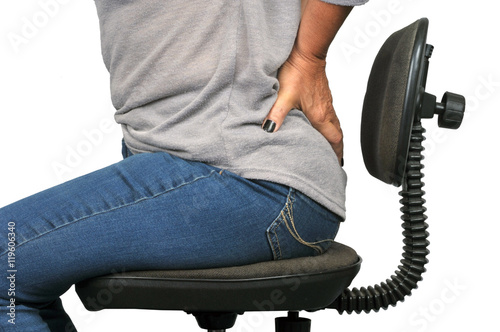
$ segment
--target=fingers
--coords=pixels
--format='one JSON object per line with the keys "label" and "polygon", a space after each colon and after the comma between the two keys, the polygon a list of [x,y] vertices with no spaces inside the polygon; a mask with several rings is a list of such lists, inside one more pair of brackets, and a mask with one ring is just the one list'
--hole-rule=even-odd
{"label": "fingers", "polygon": [[311,114],[306,114],[313,127],[321,133],[326,139],[330,144],[332,148],[336,154],[341,165],[343,164],[343,133],[338,119],[335,112],[332,107],[330,110],[323,112],[318,112]]}
{"label": "fingers", "polygon": [[270,133],[277,131],[281,126],[285,119],[287,115],[294,106],[292,102],[287,98],[282,96],[282,94],[278,93],[278,97],[275,103],[268,114],[264,120],[262,125],[262,129],[267,132]]}
{"label": "fingers", "polygon": [[[315,109],[315,111],[303,111],[313,127],[324,136],[331,146],[337,156],[339,162],[343,167],[343,134],[340,123],[332,106],[326,110]],[[263,122],[262,129],[270,133],[277,131],[281,126],[290,110],[297,107],[288,99],[281,97],[278,98]]]}
{"label": "fingers", "polygon": [[328,141],[336,154],[340,164],[343,164],[343,137],[342,130],[338,127],[330,123],[316,128]]}

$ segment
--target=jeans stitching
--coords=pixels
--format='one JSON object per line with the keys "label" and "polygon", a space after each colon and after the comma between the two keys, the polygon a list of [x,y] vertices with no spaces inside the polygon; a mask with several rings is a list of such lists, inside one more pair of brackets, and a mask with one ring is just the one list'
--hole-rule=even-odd
{"label": "jeans stitching", "polygon": [[[295,224],[293,212],[293,203],[296,197],[293,195],[290,200],[287,201],[286,210],[286,216],[283,209],[281,213],[286,226],[288,231],[293,238],[298,242],[317,251],[318,253],[322,253],[321,247],[313,245],[316,244],[303,240],[296,229]],[[290,221],[291,227],[289,224]]]}
{"label": "jeans stitching", "polygon": [[[41,234],[38,234],[34,237],[16,245],[16,248],[35,240],[54,231],[81,221],[92,217],[110,212],[142,202],[151,199],[153,199],[190,184],[194,183],[199,180],[205,179],[220,174],[216,171],[212,170],[208,175],[200,176],[188,182],[183,183],[177,186],[151,196],[147,197],[143,197],[135,201],[118,206],[114,207],[110,209],[98,212],[82,217],[76,219],[72,221],[51,229]],[[8,253],[8,250],[4,251],[6,252],[0,253],[0,257]]]}
{"label": "jeans stitching", "polygon": [[274,259],[278,260],[282,259],[282,253],[277,231],[276,231],[283,222],[284,222],[283,217],[284,216],[283,211],[288,208],[290,202],[293,197],[293,190],[294,189],[290,188],[285,205],[280,212],[278,216],[271,224],[268,228],[267,233],[268,240],[272,250]]}
{"label": "jeans stitching", "polygon": [[286,225],[286,218],[284,212],[286,209],[288,214],[289,207],[295,199],[294,193],[294,189],[290,188],[287,197],[286,202],[280,213],[277,218],[273,221],[268,229],[268,238],[273,254],[274,260],[280,260],[283,256],[279,239],[277,231],[284,221]]}
{"label": "jeans stitching", "polygon": [[[297,230],[295,226],[294,218],[293,213],[293,204],[294,203],[290,202],[290,207],[291,213],[287,210],[289,217],[287,220],[284,215],[285,224],[286,226],[291,235],[300,243],[312,248],[319,252],[320,254],[324,252],[324,250],[319,246],[314,245],[326,242],[334,242],[334,240],[332,239],[325,239],[318,241],[312,242],[303,240]],[[291,228],[287,221],[288,220],[290,220],[291,226]]]}
{"label": "jeans stitching", "polygon": [[[279,238],[277,233],[276,230],[280,225],[282,222],[281,213],[280,216],[278,218],[279,222],[274,226],[272,232],[273,232],[275,241],[271,239],[273,255],[276,260],[280,260],[282,257],[281,247],[279,242]],[[274,241],[275,242],[277,243],[275,245]]]}
{"label": "jeans stitching", "polygon": [[286,227],[288,232],[297,242],[314,250],[319,254],[322,254],[325,250],[319,244],[327,242],[334,242],[334,240],[329,238],[313,242],[307,241],[302,238],[296,228],[295,223],[293,210],[293,206],[296,199],[294,190],[290,189],[285,205],[277,218],[276,218],[268,229],[268,239],[270,243],[274,258],[276,260],[282,259],[283,255],[277,231],[283,223]]}

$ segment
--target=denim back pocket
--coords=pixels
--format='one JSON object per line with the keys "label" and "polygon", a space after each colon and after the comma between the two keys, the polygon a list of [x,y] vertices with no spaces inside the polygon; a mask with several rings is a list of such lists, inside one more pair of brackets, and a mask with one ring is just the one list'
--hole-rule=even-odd
{"label": "denim back pocket", "polygon": [[267,229],[267,237],[272,250],[274,259],[277,260],[297,257],[312,256],[323,253],[332,243],[338,230],[339,220],[332,212],[328,214],[331,218],[322,213],[318,213],[318,209],[312,209],[309,200],[306,205],[304,199],[309,199],[291,188],[285,205],[276,218]]}

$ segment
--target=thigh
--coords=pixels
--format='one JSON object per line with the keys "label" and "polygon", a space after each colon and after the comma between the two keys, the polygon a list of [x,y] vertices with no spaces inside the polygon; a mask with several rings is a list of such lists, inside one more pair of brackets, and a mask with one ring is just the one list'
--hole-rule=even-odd
{"label": "thigh", "polygon": [[244,264],[273,259],[266,235],[266,228],[286,204],[288,188],[280,185],[259,183],[240,178],[231,173],[199,163],[186,161],[163,153],[153,153],[133,156],[111,166],[45,191],[0,209],[1,238],[0,255],[6,257],[8,250],[7,223],[15,224],[16,284],[19,290],[18,298],[34,303],[51,301],[64,292],[74,283],[94,276],[133,270],[197,268]]}

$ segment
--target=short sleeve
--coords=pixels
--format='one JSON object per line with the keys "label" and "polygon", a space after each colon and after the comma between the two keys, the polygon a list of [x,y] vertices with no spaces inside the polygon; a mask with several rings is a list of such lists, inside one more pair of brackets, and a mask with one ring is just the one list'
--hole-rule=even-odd
{"label": "short sleeve", "polygon": [[362,5],[368,2],[370,0],[321,0],[321,1],[332,4],[344,6],[355,6]]}

